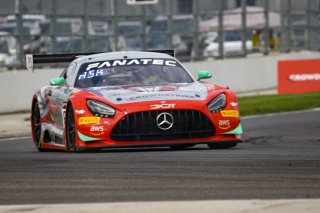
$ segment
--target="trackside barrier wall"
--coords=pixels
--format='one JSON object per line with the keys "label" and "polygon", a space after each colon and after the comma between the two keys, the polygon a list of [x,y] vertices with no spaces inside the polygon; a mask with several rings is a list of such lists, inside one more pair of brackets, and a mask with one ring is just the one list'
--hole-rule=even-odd
{"label": "trackside barrier wall", "polygon": [[[279,55],[261,56],[246,58],[210,61],[194,62],[184,63],[193,76],[197,77],[197,71],[204,70],[211,70],[214,76],[206,81],[223,86],[229,86],[230,88],[238,93],[246,93],[265,90],[276,89],[277,85],[277,64],[279,60],[305,59],[312,58],[320,58],[320,53],[312,52],[300,52],[296,53],[284,54]],[[29,110],[31,106],[31,98],[36,89],[49,84],[50,77],[51,78],[59,76],[63,69],[64,68],[57,68],[53,69],[44,68],[42,69],[36,69],[34,73],[26,71],[14,71],[0,72],[0,83],[1,87],[0,98],[0,113],[20,111],[21,110]]]}
{"label": "trackside barrier wall", "polygon": [[320,92],[320,59],[318,58],[316,59],[292,60],[282,60],[278,62],[278,94],[292,94],[310,92]]}

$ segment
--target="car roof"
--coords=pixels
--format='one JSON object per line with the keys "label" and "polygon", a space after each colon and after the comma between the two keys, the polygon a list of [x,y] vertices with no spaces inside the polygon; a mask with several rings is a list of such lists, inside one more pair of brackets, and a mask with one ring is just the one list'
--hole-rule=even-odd
{"label": "car roof", "polygon": [[160,59],[175,59],[175,58],[167,54],[154,52],[138,51],[118,51],[120,52],[115,52],[103,53],[88,55],[79,57],[79,58],[74,60],[74,62],[84,63],[91,62],[101,61],[110,60],[129,59],[145,58]]}

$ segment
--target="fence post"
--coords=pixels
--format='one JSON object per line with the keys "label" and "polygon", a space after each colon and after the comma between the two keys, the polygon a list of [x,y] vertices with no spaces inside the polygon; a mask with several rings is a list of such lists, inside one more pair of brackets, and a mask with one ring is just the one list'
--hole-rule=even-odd
{"label": "fence post", "polygon": [[291,32],[292,27],[291,16],[291,0],[280,0],[281,6],[281,43],[280,41],[281,50],[285,52],[290,52],[292,47]]}
{"label": "fence post", "polygon": [[193,12],[194,16],[195,24],[193,31],[193,43],[191,51],[191,58],[192,60],[196,60],[200,58],[199,51],[199,37],[198,33],[199,19],[199,1],[197,0],[193,0]]}
{"label": "fence post", "polygon": [[223,16],[224,4],[224,0],[219,0],[218,15],[218,34],[219,50],[219,58],[222,59],[224,58],[224,49],[223,45],[224,41],[223,22]]}
{"label": "fence post", "polygon": [[52,12],[51,29],[51,35],[52,47],[52,51],[53,53],[57,53],[57,4],[56,0],[52,0]]}
{"label": "fence post", "polygon": [[241,0],[241,18],[242,34],[242,48],[243,56],[245,57],[247,54],[247,49],[246,45],[247,37],[246,20],[246,0]]}
{"label": "fence post", "polygon": [[168,19],[168,32],[167,32],[170,38],[169,41],[170,43],[169,44],[170,48],[174,48],[173,41],[173,2],[172,0],[168,0],[166,1],[167,7],[168,12],[169,10]]}
{"label": "fence post", "polygon": [[316,5],[316,0],[308,0],[307,3],[307,8],[306,12],[307,16],[307,24],[306,26],[307,30],[307,34],[306,49],[319,51],[319,46],[318,41],[319,43],[318,28],[318,17],[319,7],[320,6]]}
{"label": "fence post", "polygon": [[23,12],[22,9],[23,9],[21,0],[16,0],[15,3],[15,13],[16,19],[17,35],[16,35],[18,47],[18,57],[19,63],[21,66],[21,68],[24,64],[24,57],[23,59],[24,52],[22,40],[25,35],[24,36],[23,27],[23,20],[22,16]]}
{"label": "fence post", "polygon": [[87,9],[88,5],[87,2],[89,1],[85,0],[82,0],[83,18],[83,38],[81,48],[83,52],[87,52],[88,50],[88,23],[89,25],[88,16]]}
{"label": "fence post", "polygon": [[[118,11],[117,13],[118,7],[117,8],[118,1],[114,0],[109,0],[110,4],[110,13],[109,17],[111,16],[112,33],[111,37],[113,38],[111,40],[110,37],[109,39],[110,35],[108,35],[108,39],[114,42],[114,44],[111,44],[112,50],[113,51],[117,51],[119,50],[119,46],[118,29],[118,15],[117,17]],[[126,42],[126,38],[124,38],[125,40],[125,44]],[[123,48],[122,46],[121,48]],[[126,46],[125,48],[127,48]]]}
{"label": "fence post", "polygon": [[269,51],[269,0],[264,0],[265,5],[264,10],[265,25],[264,28],[264,55],[268,55]]}
{"label": "fence post", "polygon": [[142,50],[146,50],[147,48],[147,35],[146,28],[147,30],[146,15],[146,5],[141,5],[142,15],[142,30],[143,28],[142,37]]}

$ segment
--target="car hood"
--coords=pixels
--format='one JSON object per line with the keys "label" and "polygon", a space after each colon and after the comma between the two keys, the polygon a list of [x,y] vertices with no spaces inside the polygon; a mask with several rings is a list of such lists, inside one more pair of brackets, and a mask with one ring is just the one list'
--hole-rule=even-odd
{"label": "car hood", "polygon": [[139,102],[161,100],[203,100],[207,98],[208,92],[206,86],[199,82],[195,82],[191,83],[175,84],[151,86],[149,85],[129,86],[109,87],[97,87],[87,89],[91,92],[103,97],[108,100],[116,104],[130,103]]}

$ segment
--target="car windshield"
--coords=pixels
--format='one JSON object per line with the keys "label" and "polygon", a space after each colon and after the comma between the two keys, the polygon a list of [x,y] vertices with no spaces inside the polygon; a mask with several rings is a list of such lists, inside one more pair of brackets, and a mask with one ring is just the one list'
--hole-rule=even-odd
{"label": "car windshield", "polygon": [[177,61],[170,59],[119,59],[121,60],[103,61],[83,64],[80,69],[77,76],[75,87],[81,88],[94,87],[119,86],[130,85],[161,85],[175,83],[189,83],[194,82],[192,78]]}

